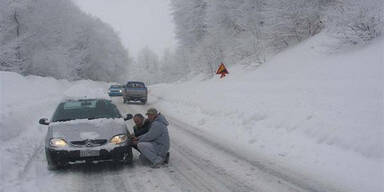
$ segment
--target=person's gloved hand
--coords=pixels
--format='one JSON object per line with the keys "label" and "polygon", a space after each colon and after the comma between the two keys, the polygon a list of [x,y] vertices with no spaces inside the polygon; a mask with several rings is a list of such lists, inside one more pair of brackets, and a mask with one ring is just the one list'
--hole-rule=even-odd
{"label": "person's gloved hand", "polygon": [[133,136],[130,138],[133,144],[136,145],[137,145],[138,141],[137,137]]}

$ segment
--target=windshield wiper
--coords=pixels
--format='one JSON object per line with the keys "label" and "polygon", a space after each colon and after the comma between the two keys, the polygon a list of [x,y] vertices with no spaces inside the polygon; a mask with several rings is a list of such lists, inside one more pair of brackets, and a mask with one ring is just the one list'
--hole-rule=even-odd
{"label": "windshield wiper", "polygon": [[58,120],[53,121],[55,122],[61,122],[75,120],[73,119],[60,119]]}
{"label": "windshield wiper", "polygon": [[112,118],[113,119],[118,117],[104,116],[98,116],[96,117],[89,117],[86,119],[90,120],[103,118],[108,119]]}

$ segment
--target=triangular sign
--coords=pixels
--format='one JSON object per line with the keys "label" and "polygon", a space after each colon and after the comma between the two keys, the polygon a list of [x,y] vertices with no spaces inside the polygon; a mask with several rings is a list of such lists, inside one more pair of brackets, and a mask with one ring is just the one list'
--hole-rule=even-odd
{"label": "triangular sign", "polygon": [[226,68],[222,62],[218,69],[216,73],[217,74],[221,74],[220,78],[226,77],[224,76],[227,74],[229,74],[228,70]]}

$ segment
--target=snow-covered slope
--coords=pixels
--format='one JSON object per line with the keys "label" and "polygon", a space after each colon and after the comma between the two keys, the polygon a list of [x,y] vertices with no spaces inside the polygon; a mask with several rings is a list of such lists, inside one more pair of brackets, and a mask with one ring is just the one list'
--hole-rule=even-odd
{"label": "snow-covered slope", "polygon": [[195,80],[187,83],[159,85],[150,88],[152,103],[168,115],[181,119],[211,135],[213,139],[220,140],[227,145],[252,160],[262,160],[275,164],[276,168],[294,170],[295,174],[311,175],[321,181],[347,187],[352,191],[383,191],[384,154],[383,91],[383,39],[378,40],[368,47],[332,55],[324,44],[330,40],[320,35],[278,55],[270,61],[257,68],[237,66],[229,69],[230,74],[222,79],[217,78],[207,81]]}

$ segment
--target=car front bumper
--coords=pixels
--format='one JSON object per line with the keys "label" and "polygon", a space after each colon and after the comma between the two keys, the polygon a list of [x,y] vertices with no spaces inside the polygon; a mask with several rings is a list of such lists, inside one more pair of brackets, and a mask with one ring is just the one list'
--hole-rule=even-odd
{"label": "car front bumper", "polygon": [[142,101],[147,99],[146,96],[124,96],[124,99],[130,101]]}
{"label": "car front bumper", "polygon": [[120,92],[109,92],[108,95],[111,96],[121,96],[124,95]]}
{"label": "car front bumper", "polygon": [[[61,149],[45,148],[47,158],[50,158],[51,161],[65,163],[69,162],[86,161],[106,161],[110,160],[115,161],[121,161],[123,160],[125,155],[127,154],[131,155],[132,154],[132,150],[131,146],[127,145],[123,146],[118,146],[112,149],[113,150],[101,148],[93,149],[95,148],[83,149],[85,148],[77,149]],[[96,156],[82,156],[80,155],[80,151],[84,151],[85,150],[98,151],[98,155]]]}

